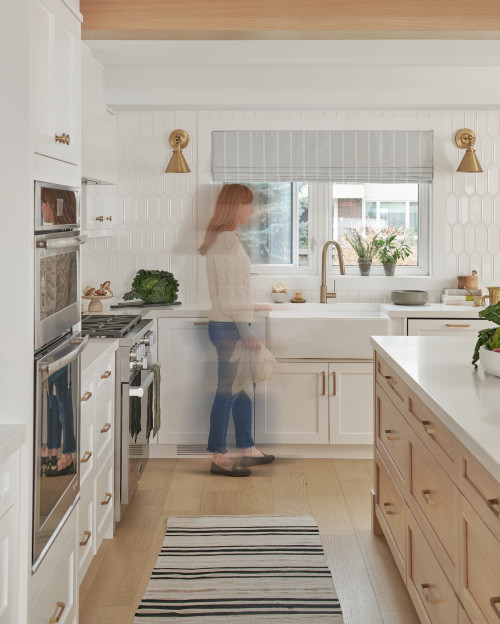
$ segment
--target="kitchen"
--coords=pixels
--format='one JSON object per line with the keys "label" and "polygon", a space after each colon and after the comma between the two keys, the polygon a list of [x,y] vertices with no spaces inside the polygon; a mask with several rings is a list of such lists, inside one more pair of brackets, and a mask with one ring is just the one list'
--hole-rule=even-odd
{"label": "kitchen", "polygon": [[[430,317],[474,320],[471,307],[462,312],[437,311],[442,288],[456,286],[456,277],[478,270],[481,290],[498,285],[498,152],[498,45],[494,21],[499,10],[491,5],[487,22],[462,39],[456,32],[466,28],[455,15],[456,22],[435,20],[434,31],[455,31],[449,37],[390,41],[379,37],[310,41],[199,41],[195,40],[123,41],[93,34],[75,50],[81,62],[81,154],[42,156],[44,148],[33,148],[33,108],[45,112],[49,99],[33,95],[45,92],[43,58],[33,60],[28,26],[34,10],[31,2],[20,2],[11,8],[11,23],[4,25],[2,83],[17,86],[1,104],[5,124],[2,158],[4,203],[15,206],[15,225],[3,229],[2,251],[4,258],[6,288],[10,301],[23,301],[14,314],[5,306],[3,343],[7,354],[17,353],[14,368],[6,357],[1,373],[5,385],[16,390],[4,393],[2,424],[20,427],[19,491],[25,494],[16,498],[20,537],[16,558],[20,563],[20,581],[9,588],[19,599],[19,622],[27,621],[34,591],[26,580],[31,575],[32,457],[33,396],[18,379],[32,379],[33,363],[33,309],[34,272],[33,225],[34,179],[80,188],[82,178],[107,182],[114,187],[114,213],[102,212],[109,236],[92,235],[93,228],[82,226],[89,236],[81,254],[81,288],[109,280],[116,299],[102,302],[107,313],[129,287],[139,268],[170,270],[179,282],[180,309],[153,314],[160,340],[152,349],[164,350],[162,376],[166,383],[176,366],[160,336],[170,335],[175,353],[182,341],[190,347],[179,354],[180,381],[192,364],[189,355],[202,338],[208,305],[203,263],[194,253],[213,206],[214,194],[211,173],[211,134],[218,131],[433,130],[435,145],[430,247],[431,277],[401,274],[402,266],[390,280],[374,270],[369,278],[339,274],[338,267],[329,268],[327,284],[331,291],[334,278],[338,298],[327,306],[365,306],[372,317],[384,304],[389,334],[406,334],[406,318]],[[355,496],[360,483],[374,483],[365,463],[373,451],[365,441],[331,445],[324,403],[321,414],[307,421],[307,431],[318,438],[313,445],[296,442],[300,413],[287,421],[281,414],[268,424],[256,421],[267,447],[284,461],[261,475],[262,489],[248,496],[256,508],[233,513],[312,513],[318,524],[327,523],[325,536],[343,532],[359,543],[370,538],[365,515],[356,516],[358,501],[365,512],[370,500]],[[231,514],[227,507],[216,508],[223,488],[235,487],[215,482],[216,494],[203,496],[198,476],[210,460],[201,454],[207,431],[182,430],[166,416],[158,434],[162,442],[152,441],[149,455],[164,463],[165,477],[148,462],[144,495],[158,482],[169,504],[162,515]],[[395,590],[383,607],[373,585],[382,561],[389,566],[389,548],[370,570],[370,551],[381,546],[379,541],[354,550],[358,588],[365,587],[367,621],[418,621],[395,566],[388,568]],[[319,304],[320,254],[309,245],[315,264],[310,272],[289,270],[252,276],[255,301],[270,302],[271,285],[280,279],[291,295],[300,290],[308,303]],[[131,608],[120,594],[115,601],[88,593],[80,599],[83,618],[98,617],[126,621]],[[453,140],[460,128],[474,129],[482,174],[456,173],[463,154]],[[178,127],[189,132],[190,141],[183,153],[192,172],[185,174],[164,174],[172,150],[168,136]],[[390,304],[390,290],[407,288],[429,291],[431,304],[403,313]],[[323,471],[331,476],[329,488],[342,492],[345,525],[319,491],[314,475]],[[326,370],[324,365],[312,374],[303,367],[315,356],[297,351],[279,354],[279,365],[298,365],[305,385]],[[114,552],[120,532],[111,540],[104,539],[82,588],[99,586],[98,566]],[[159,516],[141,545],[140,560],[151,569],[154,564],[153,547],[158,551]],[[270,480],[281,495],[280,507],[267,503]],[[209,386],[213,379],[204,378],[206,366],[197,362],[196,380]],[[346,372],[332,368],[327,381],[333,385],[333,373],[348,379]],[[129,515],[131,523],[142,523],[138,509]],[[368,436],[362,421],[358,430],[343,433]],[[351,603],[341,596],[347,622]],[[57,130],[78,138],[70,125]],[[167,389],[162,395],[163,405],[172,402]],[[366,355],[350,366],[367,366]],[[42,78],[35,86],[27,79],[31,74]],[[204,402],[200,395],[191,406],[195,410]],[[286,368],[275,378],[285,384]],[[102,375],[109,370],[104,350]],[[359,379],[374,377],[360,368]],[[335,577],[336,588],[341,594],[342,579]],[[68,2],[76,16],[78,2]],[[127,577],[134,590],[137,578]],[[191,460],[180,455],[191,449]],[[183,327],[188,338],[179,340]]]}

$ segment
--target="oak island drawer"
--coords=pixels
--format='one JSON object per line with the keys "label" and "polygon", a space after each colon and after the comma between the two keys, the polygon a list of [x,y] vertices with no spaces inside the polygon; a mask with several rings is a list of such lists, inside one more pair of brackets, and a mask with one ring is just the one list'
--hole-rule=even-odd
{"label": "oak island drawer", "polygon": [[375,443],[396,483],[403,493],[406,491],[406,486],[408,467],[408,424],[395,406],[389,399],[383,390],[378,385],[376,388],[375,421]]}
{"label": "oak island drawer", "polygon": [[460,533],[461,549],[460,576],[460,599],[474,624],[497,624],[500,620],[500,543],[476,513],[468,502],[462,496],[462,513]]}
{"label": "oak island drawer", "polygon": [[[406,507],[405,502],[398,488],[391,477],[384,463],[379,454],[375,451],[375,490],[377,494],[376,503],[376,513],[394,557],[395,561],[404,580],[406,576],[405,562],[406,558]],[[390,535],[386,534],[389,530]]]}
{"label": "oak island drawer", "polygon": [[400,410],[404,409],[406,402],[406,394],[407,392],[406,385],[390,366],[382,359],[378,353],[375,353],[375,375],[377,383],[381,386],[392,401]]}
{"label": "oak island drawer", "polygon": [[407,536],[407,588],[421,621],[425,622],[429,621],[433,624],[453,624],[457,622],[458,616],[458,601],[454,591],[447,579],[445,574],[412,514],[408,511],[407,516],[408,531]]}
{"label": "oak island drawer", "polygon": [[488,527],[492,532],[496,538],[500,540],[500,484],[472,455],[469,451],[462,446],[461,449],[461,467],[459,479],[459,486],[462,492]]}
{"label": "oak island drawer", "polygon": [[434,458],[415,434],[410,433],[410,450],[409,505],[421,526],[425,526],[422,516],[427,520],[431,528],[426,536],[443,567],[451,583],[456,587],[458,580],[458,535],[459,493],[458,489]]}
{"label": "oak island drawer", "polygon": [[408,389],[407,413],[408,421],[440,464],[448,473],[454,481],[458,481],[459,464],[458,457],[459,444],[457,438],[449,430],[411,389]]}

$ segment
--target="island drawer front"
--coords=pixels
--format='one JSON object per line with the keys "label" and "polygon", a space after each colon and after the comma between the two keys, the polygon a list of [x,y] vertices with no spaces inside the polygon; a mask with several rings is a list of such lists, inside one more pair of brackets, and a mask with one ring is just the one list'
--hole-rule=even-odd
{"label": "island drawer front", "polygon": [[411,389],[408,389],[407,413],[409,422],[434,456],[455,482],[458,482],[459,465],[458,456],[459,445],[457,439],[449,430]]}
{"label": "island drawer front", "polygon": [[498,624],[500,617],[500,543],[490,531],[473,509],[466,499],[462,496],[462,507],[460,532],[461,548],[460,577],[460,597],[461,601],[474,624]]}
{"label": "island drawer front", "polygon": [[379,386],[376,386],[376,393],[375,422],[375,443],[377,448],[386,462],[390,472],[400,489],[404,494],[408,470],[408,425],[402,415]]}
{"label": "island drawer front", "polygon": [[407,588],[415,606],[418,616],[423,623],[429,621],[433,624],[452,624],[458,621],[458,601],[454,591],[447,579],[431,548],[410,511],[407,511]]}
{"label": "island drawer front", "polygon": [[460,489],[467,499],[474,507],[475,510],[498,540],[500,540],[500,484],[471,454],[468,450],[461,446],[461,467],[459,481],[459,485]]}
{"label": "island drawer front", "polygon": [[457,488],[435,459],[415,434],[410,432],[410,452],[409,503],[410,507],[419,520],[421,515],[426,519],[434,533],[425,531],[426,535],[453,585],[457,586],[458,554],[458,524],[457,519],[459,515],[459,492]]}
{"label": "island drawer front", "polygon": [[381,525],[385,530],[384,522],[391,535],[387,537],[387,531],[384,530],[388,543],[391,545],[391,536],[396,551],[392,547],[393,555],[404,580],[406,577],[405,565],[406,557],[406,504],[398,488],[391,477],[384,463],[379,454],[375,451],[375,482],[377,495],[376,502],[377,515],[382,519]]}
{"label": "island drawer front", "polygon": [[404,410],[406,402],[406,385],[388,364],[375,352],[375,374],[377,383],[381,386],[393,402],[399,409]]}
{"label": "island drawer front", "polygon": [[95,383],[97,399],[104,394],[108,388],[114,388],[115,378],[115,353],[99,358],[94,365]]}

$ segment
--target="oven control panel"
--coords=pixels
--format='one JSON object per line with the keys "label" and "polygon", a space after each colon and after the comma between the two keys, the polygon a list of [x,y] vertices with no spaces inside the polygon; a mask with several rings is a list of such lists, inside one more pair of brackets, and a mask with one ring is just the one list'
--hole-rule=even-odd
{"label": "oven control panel", "polygon": [[141,339],[130,348],[129,357],[130,365],[130,369],[147,369],[152,362],[152,356],[148,348],[155,343],[155,335],[153,331],[148,331]]}

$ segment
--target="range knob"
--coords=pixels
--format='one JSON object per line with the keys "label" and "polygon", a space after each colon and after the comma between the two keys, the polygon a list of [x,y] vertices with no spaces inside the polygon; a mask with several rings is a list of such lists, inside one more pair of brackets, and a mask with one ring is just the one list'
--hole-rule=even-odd
{"label": "range knob", "polygon": [[146,346],[151,346],[155,343],[155,339],[154,334],[152,331],[148,331],[143,337],[141,340],[141,344],[145,345]]}

